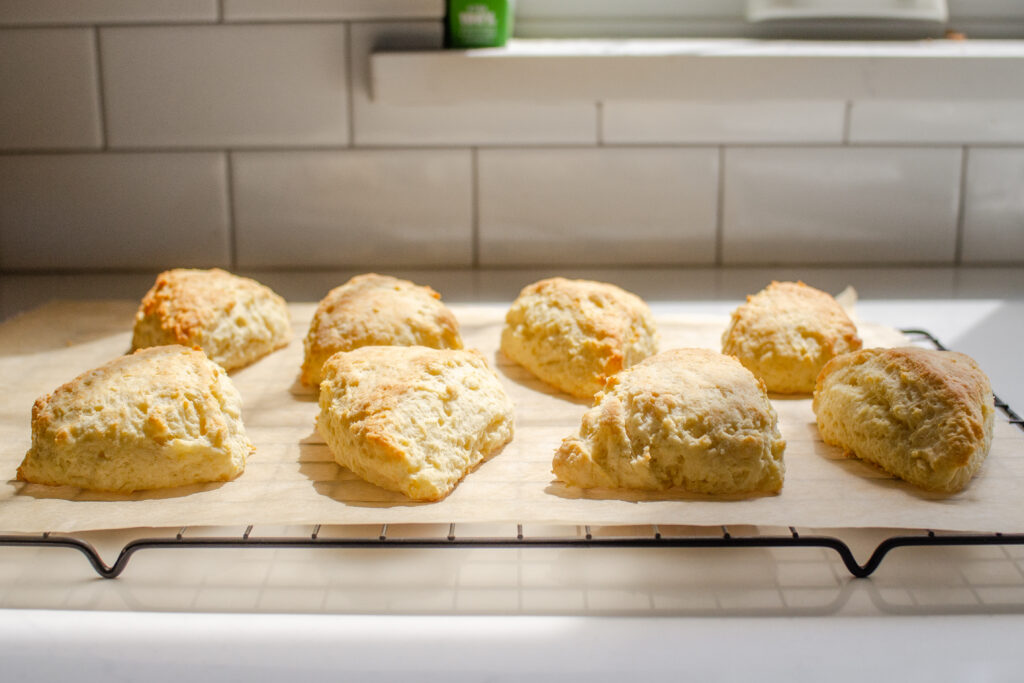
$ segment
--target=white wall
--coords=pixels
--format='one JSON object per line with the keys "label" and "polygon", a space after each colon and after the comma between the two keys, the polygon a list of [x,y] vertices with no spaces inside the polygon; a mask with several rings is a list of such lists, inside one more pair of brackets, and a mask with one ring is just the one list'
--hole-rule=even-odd
{"label": "white wall", "polygon": [[805,263],[1024,263],[1024,98],[991,101],[902,102],[898,101],[617,101],[553,104],[479,102],[462,105],[403,106],[375,101],[370,92],[367,54],[375,48],[435,48],[441,46],[443,2],[423,0],[91,0],[5,0],[0,3],[0,268],[5,271],[193,266],[254,267],[455,267],[528,265],[685,265]]}

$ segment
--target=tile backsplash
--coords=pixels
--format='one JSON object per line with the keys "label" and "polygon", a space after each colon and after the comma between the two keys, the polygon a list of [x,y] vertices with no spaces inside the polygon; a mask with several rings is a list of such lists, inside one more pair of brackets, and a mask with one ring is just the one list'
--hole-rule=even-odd
{"label": "tile backsplash", "polygon": [[479,263],[484,266],[656,264],[660,263],[707,264],[715,262],[717,197],[719,155],[716,148],[682,148],[660,147],[630,148],[562,148],[484,149],[477,152]]}
{"label": "tile backsplash", "polygon": [[959,148],[893,147],[767,148],[727,148],[725,156],[722,263],[731,265],[755,262],[898,263],[948,264],[955,262],[959,188],[962,152]]}
{"label": "tile backsplash", "polygon": [[119,149],[138,147],[341,146],[349,144],[348,91],[346,84],[346,27],[342,24],[276,25],[266,24],[112,28],[99,30],[108,147]]}
{"label": "tile backsplash", "polygon": [[54,28],[50,29],[0,30],[0,149],[100,148],[103,143],[94,30],[79,28]]}
{"label": "tile backsplash", "polygon": [[419,150],[379,150],[231,152],[234,208],[237,246],[237,264],[241,267],[342,266],[469,266],[473,264],[472,173],[472,151],[465,149],[441,149]]}
{"label": "tile backsplash", "polygon": [[538,102],[402,105],[374,100],[367,57],[374,49],[433,49],[441,47],[443,2],[432,0],[93,0],[87,4],[54,0],[0,1],[0,267],[3,271],[137,269],[185,265],[247,268],[655,265],[1024,263],[1024,99],[943,102],[814,100]]}
{"label": "tile backsplash", "polygon": [[0,156],[0,266],[6,270],[84,268],[155,268],[172,262],[208,266],[231,263],[225,159],[220,153],[107,153],[99,154],[59,154]]}

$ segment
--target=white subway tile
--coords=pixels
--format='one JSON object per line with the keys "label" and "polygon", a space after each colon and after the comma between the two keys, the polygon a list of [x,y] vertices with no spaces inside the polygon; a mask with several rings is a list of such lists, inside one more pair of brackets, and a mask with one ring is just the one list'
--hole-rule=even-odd
{"label": "white subway tile", "polygon": [[280,266],[372,267],[395,266],[464,266],[472,264],[472,207],[471,152],[467,150],[425,150],[361,151],[317,152],[242,152],[233,154],[234,202],[239,266],[247,267]]}
{"label": "white subway tile", "polygon": [[727,264],[762,263],[953,263],[955,250],[961,156],[960,149],[892,148],[739,148],[726,150],[724,176],[723,229],[723,261]]}
{"label": "white subway tile", "polygon": [[485,103],[415,106],[385,104],[371,98],[369,55],[373,49],[439,49],[443,41],[443,28],[440,22],[352,23],[351,42],[353,93],[354,143],[358,145],[405,145],[409,146],[450,144],[465,145],[483,144],[498,145],[565,143],[570,144],[595,144],[597,140],[596,106],[591,103],[550,104],[510,103]]}
{"label": "white subway tile", "polygon": [[714,263],[718,165],[717,149],[573,149],[480,150],[478,161],[480,263],[484,265],[612,264]]}
{"label": "white subway tile", "polygon": [[102,29],[101,39],[109,139],[111,146],[184,146],[345,145],[348,141],[345,36],[345,26],[336,24],[280,25],[150,27]]}
{"label": "white subway tile", "polygon": [[217,0],[3,0],[0,4],[0,24],[60,24],[181,21],[215,21],[218,15]]}
{"label": "white subway tile", "polygon": [[970,149],[968,153],[963,232],[962,259],[965,263],[1000,262],[1024,263],[1024,160],[1024,149]]}
{"label": "white subway tile", "polygon": [[225,19],[229,21],[243,20],[247,21],[344,19],[349,20],[444,18],[445,14],[445,0],[389,0],[385,3],[378,0],[224,0]]}
{"label": "white subway tile", "polygon": [[605,101],[602,114],[603,140],[607,143],[768,143],[781,142],[842,143],[846,103],[840,101],[755,101],[711,102],[665,101],[661,102]]}
{"label": "white subway tile", "polygon": [[853,103],[850,116],[850,141],[855,143],[988,143],[1024,141],[1024,101],[1019,99],[999,101],[858,101]]}
{"label": "white subway tile", "polygon": [[0,157],[0,269],[139,268],[229,265],[230,258],[226,195],[226,172],[222,153],[168,153],[164,154],[111,154],[21,155]]}
{"label": "white subway tile", "polygon": [[0,31],[0,149],[57,148],[96,148],[102,145],[94,34],[91,29],[19,29]]}

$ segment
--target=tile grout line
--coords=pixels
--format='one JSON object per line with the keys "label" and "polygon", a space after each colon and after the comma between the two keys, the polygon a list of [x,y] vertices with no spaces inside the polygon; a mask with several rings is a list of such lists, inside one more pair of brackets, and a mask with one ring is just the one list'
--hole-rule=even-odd
{"label": "tile grout line", "polygon": [[353,76],[352,22],[346,22],[345,25],[346,91],[347,99],[346,103],[347,117],[348,147],[355,147],[354,95],[355,86]]}
{"label": "tile grout line", "polygon": [[969,156],[969,146],[962,146],[962,154],[960,168],[959,188],[954,255],[954,266],[962,265],[966,200],[968,162]]}
{"label": "tile grout line", "polygon": [[227,222],[228,232],[229,262],[232,272],[238,268],[237,250],[237,236],[235,202],[234,183],[233,152],[229,150],[224,150],[225,164]]}
{"label": "tile grout line", "polygon": [[[715,269],[714,264],[701,262],[685,263],[665,261],[650,262],[630,261],[621,264],[595,263],[575,263],[562,261],[539,267],[533,262],[517,262],[504,265],[489,265],[476,269],[466,265],[430,264],[419,266],[401,264],[393,266],[394,271],[435,273],[445,271],[473,278],[483,272],[508,273],[519,270],[548,271],[552,268],[563,268],[571,271],[604,270],[612,268],[638,273],[654,269],[696,273]],[[853,270],[908,269],[919,272],[955,270],[954,266],[930,261],[901,261],[887,262],[880,267],[878,261],[839,262],[835,261],[793,262],[741,262],[725,265],[723,269],[734,271],[809,268],[821,271],[832,269],[844,269]],[[162,270],[159,266],[123,267],[78,266],[74,267],[0,267],[0,276],[33,277],[59,277],[83,275],[113,276],[139,274],[151,275]],[[289,265],[256,265],[244,267],[246,272],[283,273],[300,271],[317,274],[342,272],[355,275],[375,266],[367,260],[358,264],[332,266],[328,265],[311,266],[307,264]],[[989,264],[967,265],[963,267],[971,271],[1000,270],[1018,272],[1020,262],[1000,261]]]}
{"label": "tile grout line", "polygon": [[233,26],[253,26],[338,25],[351,22],[364,23],[399,24],[405,23],[441,21],[443,17],[425,16],[412,16],[406,17],[395,16],[368,19],[356,17],[326,18],[307,17],[303,18],[283,18],[269,19],[259,18],[228,20],[221,22],[216,18],[208,19],[155,20],[97,21],[69,21],[10,23],[0,23],[0,30],[27,31],[42,29],[80,29],[94,27],[105,28],[183,28],[212,26],[221,23]]}
{"label": "tile grout line", "polygon": [[225,23],[225,0],[217,0],[217,16],[216,23],[221,24]]}
{"label": "tile grout line", "polygon": [[[207,145],[193,144],[173,145],[132,143],[110,147],[108,151],[128,154],[220,152],[228,148],[238,152],[293,152],[344,151],[353,145],[331,144],[213,144]],[[360,150],[385,152],[394,151],[426,151],[449,150],[533,150],[537,151],[593,149],[595,144],[570,142],[508,144],[486,143],[469,144],[460,142],[428,144],[408,142],[394,145],[370,144],[360,146]],[[0,157],[90,154],[95,153],[95,149],[76,147],[27,147],[0,149]],[[827,149],[838,150],[845,146],[836,144],[802,143],[768,144],[764,143],[724,143],[725,147],[734,148],[768,150],[788,149],[811,150]],[[624,150],[666,149],[718,149],[723,143],[686,144],[666,142],[637,144],[618,143],[606,146]],[[965,146],[961,143],[871,143],[857,148],[888,150],[917,149],[951,149],[960,150]],[[1004,149],[1024,151],[1024,142],[1006,143],[971,143],[971,147],[981,149]]]}
{"label": "tile grout line", "polygon": [[715,231],[715,244],[714,263],[716,267],[722,267],[724,246],[724,219],[725,189],[725,146],[721,145],[718,149],[718,172],[716,218]]}
{"label": "tile grout line", "polygon": [[471,260],[472,268],[477,269],[480,265],[479,190],[478,165],[478,149],[475,147],[471,149],[471,166],[470,168],[471,178]]}
{"label": "tile grout line", "polygon": [[105,82],[103,74],[103,63],[101,51],[100,28],[94,26],[93,33],[93,38],[95,55],[96,81],[100,123],[101,142],[100,151],[109,151],[108,116],[105,89]]}

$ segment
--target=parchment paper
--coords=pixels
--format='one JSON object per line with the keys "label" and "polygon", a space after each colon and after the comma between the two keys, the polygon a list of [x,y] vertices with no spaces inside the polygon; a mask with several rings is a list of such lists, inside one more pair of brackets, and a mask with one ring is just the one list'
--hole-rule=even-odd
{"label": "parchment paper", "polygon": [[[74,531],[115,528],[246,525],[490,522],[531,522],[606,525],[759,525],[764,526],[925,528],[968,531],[1024,531],[1024,508],[1017,493],[1024,488],[1024,435],[999,414],[992,451],[981,472],[964,492],[951,496],[924,493],[820,442],[808,398],[773,397],[786,443],[786,482],[780,495],[724,500],[678,493],[653,495],[618,491],[583,491],[558,484],[550,473],[551,455],[563,438],[576,432],[588,403],[557,393],[496,353],[505,306],[453,306],[468,345],[481,349],[495,365],[517,407],[515,439],[471,474],[443,502],[419,504],[365,482],[337,464],[315,430],[316,396],[297,382],[303,339],[314,304],[291,305],[295,336],[289,346],[231,375],[243,398],[245,425],[256,450],[239,479],[231,482],[117,496],[14,481],[15,471],[30,443],[30,410],[34,400],[83,372],[128,351],[135,302],[53,303],[0,325],[0,482],[0,532]],[[663,347],[702,346],[718,350],[725,317],[659,316]],[[897,331],[863,323],[859,329],[867,345],[894,345],[905,341]]]}

